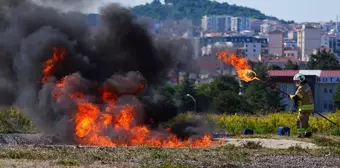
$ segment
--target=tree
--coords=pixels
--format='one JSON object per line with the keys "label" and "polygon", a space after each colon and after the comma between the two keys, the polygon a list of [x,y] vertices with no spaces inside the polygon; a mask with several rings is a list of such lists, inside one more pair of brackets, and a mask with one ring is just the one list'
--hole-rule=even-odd
{"label": "tree", "polygon": [[211,86],[211,96],[213,97],[217,97],[220,92],[223,91],[227,90],[232,92],[236,94],[238,94],[240,90],[239,82],[236,80],[234,76],[221,76],[215,80],[210,84]]}
{"label": "tree", "polygon": [[202,112],[210,110],[210,108],[212,100],[212,92],[211,85],[209,84],[202,84],[196,87],[196,94],[197,106],[197,110],[198,112]]}
{"label": "tree", "polygon": [[285,64],[284,69],[287,70],[299,70],[299,66],[296,64],[294,64],[291,60],[287,60],[289,61]]}
{"label": "tree", "polygon": [[176,91],[175,87],[169,84],[165,84],[165,85],[159,88],[158,90],[158,94],[159,94],[169,99],[172,99],[175,95]]}
{"label": "tree", "polygon": [[307,68],[313,70],[339,70],[340,68],[340,64],[336,57],[332,52],[323,50],[321,52],[320,49],[319,49],[316,54],[312,54],[310,59],[307,64]]}
{"label": "tree", "polygon": [[271,65],[267,68],[270,70],[281,70],[283,69],[279,66],[274,64],[272,65]]}
{"label": "tree", "polygon": [[280,20],[276,17],[268,16],[255,9],[233,5],[226,3],[220,3],[215,1],[205,0],[166,0],[166,4],[171,3],[173,4],[170,6],[161,4],[159,0],[154,0],[153,2],[142,5],[135,6],[132,10],[133,13],[139,16],[144,16],[149,17],[155,19],[162,19],[160,20],[169,19],[176,19],[176,20],[185,18],[193,20],[194,24],[196,21],[198,24],[203,15],[231,15],[236,16],[251,17],[257,19],[262,20],[266,19],[279,21],[283,23],[291,23],[291,21]]}
{"label": "tree", "polygon": [[182,84],[180,85],[179,86],[175,95],[175,97],[179,102],[180,100],[180,109],[182,112],[187,111],[194,110],[195,106],[195,102],[188,96],[186,95],[189,94],[195,98],[196,97],[196,93],[193,81],[189,79],[189,75],[187,73],[184,78],[184,80]]}
{"label": "tree", "polygon": [[242,112],[247,112],[248,108],[247,104],[239,94],[240,90],[240,84],[236,79],[234,76],[220,76],[220,77],[211,83],[211,91],[212,105],[215,110],[220,113],[226,113],[230,114]]}
{"label": "tree", "polygon": [[336,91],[333,97],[333,100],[337,109],[340,109],[340,84],[338,84]]}
{"label": "tree", "polygon": [[[253,81],[245,84],[244,99],[248,104],[253,111],[254,112],[277,112],[283,110],[285,106],[281,104],[282,96],[281,98],[280,93],[265,85],[261,82],[255,80]],[[270,78],[266,68],[262,63],[252,63],[253,68],[259,78],[264,82],[269,82]]]}
{"label": "tree", "polygon": [[218,111],[220,113],[225,113],[232,114],[237,113],[243,111],[241,106],[242,102],[238,94],[230,90],[224,90],[226,91],[221,91],[217,96],[213,98],[213,104],[217,112]]}

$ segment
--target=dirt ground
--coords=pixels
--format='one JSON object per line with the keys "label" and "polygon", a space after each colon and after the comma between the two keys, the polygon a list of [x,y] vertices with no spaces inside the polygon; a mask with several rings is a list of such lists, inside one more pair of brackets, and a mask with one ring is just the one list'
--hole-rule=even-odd
{"label": "dirt ground", "polygon": [[319,148],[318,146],[312,143],[308,142],[294,140],[282,139],[273,139],[255,138],[227,138],[226,140],[225,138],[226,144],[229,144],[234,145],[239,147],[242,146],[247,143],[251,142],[256,143],[262,146],[262,147],[274,149],[287,149],[293,147],[299,147],[304,149],[308,148],[310,149],[314,149]]}

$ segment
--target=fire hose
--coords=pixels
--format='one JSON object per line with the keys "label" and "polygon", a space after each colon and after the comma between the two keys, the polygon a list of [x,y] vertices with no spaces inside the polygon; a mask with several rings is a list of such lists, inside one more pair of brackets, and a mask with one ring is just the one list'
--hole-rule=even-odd
{"label": "fire hose", "polygon": [[[287,93],[278,88],[273,85],[260,80],[257,81],[259,81],[263,84],[267,86],[271,87],[271,88],[276,90],[289,97],[290,97],[290,94]],[[314,111],[314,113],[318,114],[320,116],[336,126],[338,126],[337,124],[329,119],[323,115],[319,113]],[[294,103],[297,104],[297,102]]]}

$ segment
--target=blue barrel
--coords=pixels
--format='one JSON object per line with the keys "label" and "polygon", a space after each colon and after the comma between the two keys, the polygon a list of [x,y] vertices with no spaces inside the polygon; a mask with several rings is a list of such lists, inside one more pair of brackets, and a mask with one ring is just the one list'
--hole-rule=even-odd
{"label": "blue barrel", "polygon": [[278,130],[278,135],[281,136],[290,136],[290,128],[286,127],[279,127]]}
{"label": "blue barrel", "polygon": [[242,131],[243,135],[253,135],[254,133],[254,131],[250,129],[245,129]]}

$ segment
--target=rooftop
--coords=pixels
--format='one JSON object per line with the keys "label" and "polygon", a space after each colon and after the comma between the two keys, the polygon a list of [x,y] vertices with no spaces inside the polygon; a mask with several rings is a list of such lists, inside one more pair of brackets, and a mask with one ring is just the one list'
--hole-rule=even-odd
{"label": "rooftop", "polygon": [[333,77],[340,76],[340,70],[269,70],[268,72],[270,76],[281,77],[293,77],[295,74],[300,73],[301,73],[307,76],[312,75],[310,76],[327,77]]}
{"label": "rooftop", "polygon": [[275,30],[268,33],[269,34],[283,34],[283,32],[278,30]]}

